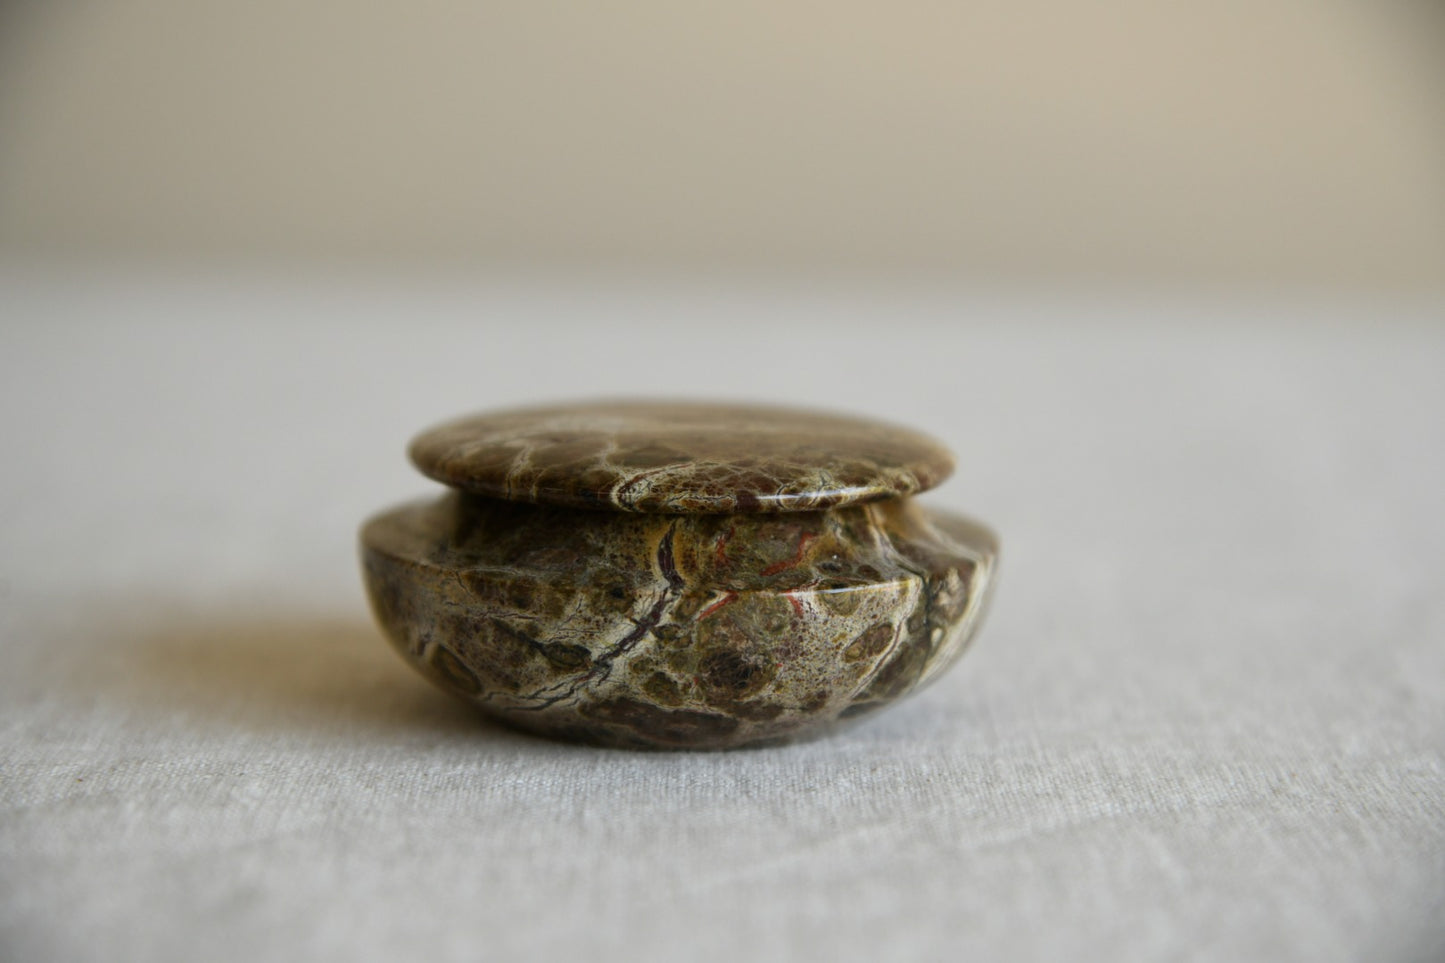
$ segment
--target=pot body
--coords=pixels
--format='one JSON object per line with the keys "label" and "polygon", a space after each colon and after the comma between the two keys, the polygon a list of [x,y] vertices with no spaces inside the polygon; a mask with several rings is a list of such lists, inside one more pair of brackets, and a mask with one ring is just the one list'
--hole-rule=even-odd
{"label": "pot body", "polygon": [[772,742],[813,734],[840,720],[886,705],[934,678],[961,654],[980,623],[996,569],[997,541],[987,529],[962,517],[927,511],[906,497],[812,512],[720,515],[627,513],[520,504],[454,492],[430,502],[407,505],[375,517],[361,531],[364,577],[376,616],[401,655],[434,681],[507,724],[559,738],[633,748],[724,748]]}

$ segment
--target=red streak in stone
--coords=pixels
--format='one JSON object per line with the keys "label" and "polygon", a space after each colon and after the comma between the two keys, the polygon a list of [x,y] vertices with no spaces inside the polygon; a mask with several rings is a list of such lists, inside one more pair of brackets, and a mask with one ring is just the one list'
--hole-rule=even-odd
{"label": "red streak in stone", "polygon": [[787,593],[782,593],[788,600],[791,604],[797,616],[801,617],[805,614],[802,603],[792,592]]}
{"label": "red streak in stone", "polygon": [[730,525],[720,538],[715,549],[715,560],[718,565],[726,565],[725,551],[728,543],[734,532],[735,526]]}
{"label": "red streak in stone", "polygon": [[763,569],[760,574],[764,576],[770,576],[796,565],[802,560],[807,544],[816,537],[814,533],[804,533],[800,537],[797,549],[793,557],[776,562]]}
{"label": "red streak in stone", "polygon": [[700,621],[726,605],[736,600],[737,593],[729,591],[718,600],[707,607],[698,614],[697,620]]}

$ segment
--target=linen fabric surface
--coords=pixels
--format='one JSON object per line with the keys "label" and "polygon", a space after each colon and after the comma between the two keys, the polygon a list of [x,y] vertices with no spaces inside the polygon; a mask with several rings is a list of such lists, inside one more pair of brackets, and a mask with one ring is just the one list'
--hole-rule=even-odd
{"label": "linen fabric surface", "polygon": [[[1427,961],[1445,958],[1445,313],[1441,306],[1163,297],[1154,301],[932,290],[532,281],[466,283],[48,274],[10,269],[0,281],[0,364],[5,468],[0,474],[0,958],[11,960],[1007,960]],[[907,702],[816,742],[734,753],[628,753],[547,742],[499,728],[430,687],[391,652],[365,610],[354,533],[366,515],[436,488],[406,464],[406,440],[437,420],[497,406],[612,395],[687,396],[829,407],[919,427],[958,452],[957,476],[923,500],[985,520],[1003,539],[999,590],[978,642],[951,673]]]}

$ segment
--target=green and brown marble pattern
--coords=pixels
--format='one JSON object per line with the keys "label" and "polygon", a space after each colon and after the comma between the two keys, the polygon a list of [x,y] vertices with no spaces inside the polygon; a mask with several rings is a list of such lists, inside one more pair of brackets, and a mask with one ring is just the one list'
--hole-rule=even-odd
{"label": "green and brown marble pattern", "polygon": [[838,720],[887,704],[930,680],[961,654],[979,622],[992,580],[997,544],[989,531],[965,519],[926,511],[906,498],[814,511],[726,515],[601,512],[453,494],[379,515],[362,529],[365,580],[378,618],[401,653],[441,685],[509,724],[552,736],[636,748],[721,748],[776,741],[816,731]]}
{"label": "green and brown marble pattern", "polygon": [[576,406],[519,409],[460,419],[425,432],[412,443],[411,458],[425,474],[454,488],[512,501],[641,512],[676,513],[749,513],[815,510],[911,494],[936,486],[953,471],[949,452],[927,436],[893,425],[839,415],[770,407],[687,402],[617,402]]}

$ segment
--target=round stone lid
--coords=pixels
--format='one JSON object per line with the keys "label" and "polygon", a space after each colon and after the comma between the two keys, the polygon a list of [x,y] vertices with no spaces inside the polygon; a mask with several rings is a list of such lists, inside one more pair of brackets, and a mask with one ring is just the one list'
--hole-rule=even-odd
{"label": "round stone lid", "polygon": [[419,435],[410,446],[411,459],[427,476],[464,491],[514,501],[639,512],[685,514],[804,511],[906,495],[933,487],[952,473],[953,457],[939,442],[912,430],[866,419],[782,407],[656,400],[620,401],[507,410],[470,417],[437,426]]}

